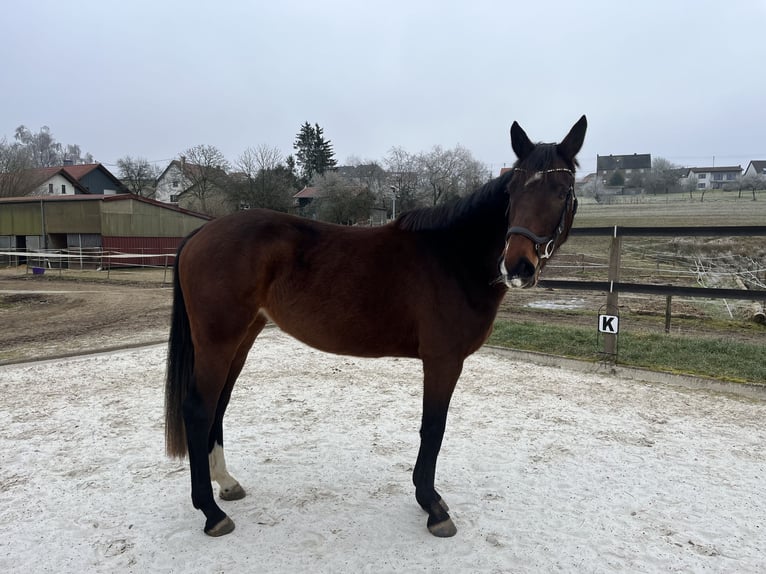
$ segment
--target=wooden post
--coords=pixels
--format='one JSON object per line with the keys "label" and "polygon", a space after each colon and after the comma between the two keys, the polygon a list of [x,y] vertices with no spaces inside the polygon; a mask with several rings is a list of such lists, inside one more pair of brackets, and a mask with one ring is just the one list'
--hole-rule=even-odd
{"label": "wooden post", "polygon": [[[619,315],[618,292],[614,287],[614,283],[618,282],[619,278],[621,255],[621,238],[617,234],[617,226],[615,226],[610,249],[610,254],[608,276],[608,280],[610,283],[610,289],[607,295],[606,306],[606,314]],[[617,353],[617,335],[610,333],[604,333],[604,352],[606,356],[612,357],[616,357]]]}
{"label": "wooden post", "polygon": [[665,333],[670,333],[671,321],[671,309],[672,295],[667,295],[666,298],[665,322]]}

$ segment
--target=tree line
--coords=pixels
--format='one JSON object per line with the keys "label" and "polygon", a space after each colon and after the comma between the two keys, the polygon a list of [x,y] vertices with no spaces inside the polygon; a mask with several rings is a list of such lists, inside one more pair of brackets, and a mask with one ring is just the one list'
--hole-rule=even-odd
{"label": "tree line", "polygon": [[[405,210],[442,203],[466,195],[491,178],[488,167],[473,157],[470,151],[458,145],[454,149],[435,146],[429,151],[413,153],[394,146],[382,160],[365,160],[352,156],[344,167],[338,165],[331,140],[326,139],[322,126],[305,122],[300,126],[293,143],[293,154],[285,156],[278,148],[264,144],[246,149],[231,163],[217,147],[210,145],[196,145],[183,150],[177,157],[184,167],[185,187],[179,199],[182,205],[218,216],[239,209],[262,207],[287,212],[298,211],[301,215],[338,223],[348,224],[368,220],[373,209],[389,218]],[[45,125],[37,134],[21,125],[16,131],[13,141],[0,140],[0,187],[0,196],[25,195],[33,190],[23,176],[33,168],[94,162],[91,154],[82,154],[79,146],[59,144]],[[143,157],[124,156],[117,161],[118,177],[132,193],[151,198],[155,197],[157,181],[163,170]],[[316,190],[313,200],[297,207],[293,195],[307,186]]]}

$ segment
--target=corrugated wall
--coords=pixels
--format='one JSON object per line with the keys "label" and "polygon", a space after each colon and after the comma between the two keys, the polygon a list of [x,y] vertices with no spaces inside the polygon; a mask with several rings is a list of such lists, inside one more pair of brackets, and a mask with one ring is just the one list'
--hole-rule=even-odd
{"label": "corrugated wall", "polygon": [[42,202],[33,200],[27,203],[6,203],[0,209],[0,235],[41,235],[43,212],[44,210],[45,228],[46,233],[101,233],[101,227],[98,201]]}
{"label": "corrugated wall", "polygon": [[206,223],[205,219],[159,206],[132,200],[122,200],[118,201],[103,201],[101,213],[102,223],[102,235],[113,237],[183,237],[195,229]]}

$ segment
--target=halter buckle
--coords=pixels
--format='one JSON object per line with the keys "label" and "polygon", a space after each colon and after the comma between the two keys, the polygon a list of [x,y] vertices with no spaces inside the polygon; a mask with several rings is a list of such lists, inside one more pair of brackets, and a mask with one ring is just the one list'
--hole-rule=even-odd
{"label": "halter buckle", "polygon": [[[545,245],[543,253],[537,256],[541,259],[547,259],[551,258],[554,252],[555,248],[555,239],[550,239]],[[538,246],[542,244],[538,244]]]}

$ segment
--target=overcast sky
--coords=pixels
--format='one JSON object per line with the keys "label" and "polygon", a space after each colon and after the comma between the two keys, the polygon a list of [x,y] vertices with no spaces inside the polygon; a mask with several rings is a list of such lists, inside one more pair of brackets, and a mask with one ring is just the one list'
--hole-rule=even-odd
{"label": "overcast sky", "polygon": [[320,123],[343,165],[350,156],[381,161],[391,147],[400,146],[412,153],[461,144],[496,171],[515,160],[509,142],[509,126],[516,119],[534,141],[559,141],[583,113],[590,125],[581,157],[581,175],[594,170],[597,155],[647,153],[687,166],[736,165],[766,156],[766,0],[688,1],[468,1],[216,1],[12,0],[4,4],[0,25],[0,136],[10,139],[20,123],[35,131],[47,124],[58,142],[76,144],[109,167],[126,155],[145,157],[161,166],[195,144],[215,145],[233,162],[245,148],[266,144],[288,154],[302,122]]}

